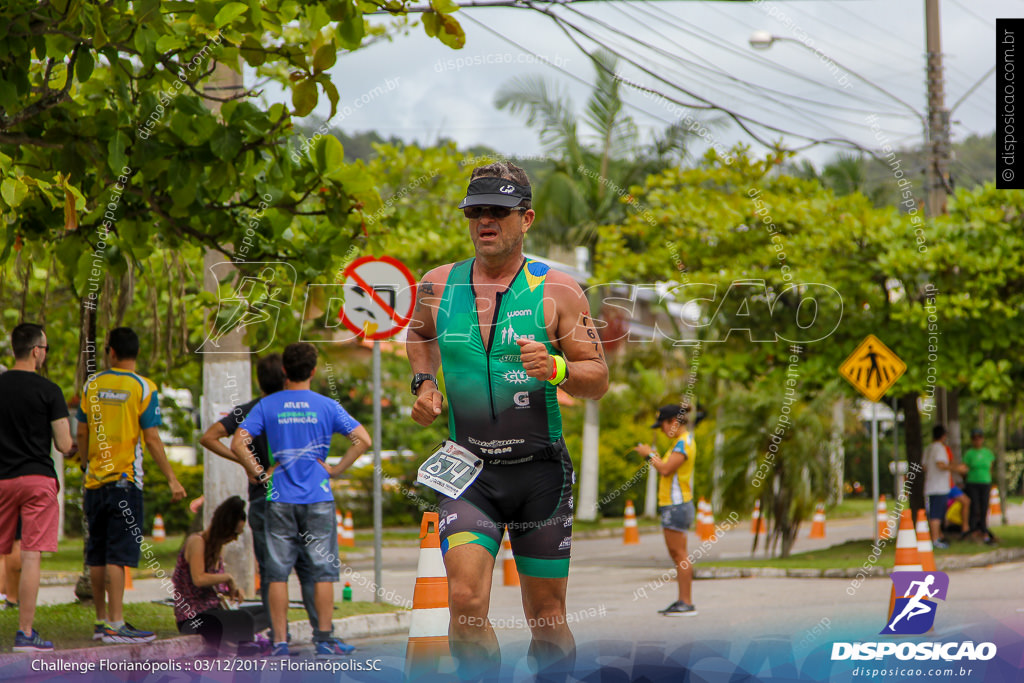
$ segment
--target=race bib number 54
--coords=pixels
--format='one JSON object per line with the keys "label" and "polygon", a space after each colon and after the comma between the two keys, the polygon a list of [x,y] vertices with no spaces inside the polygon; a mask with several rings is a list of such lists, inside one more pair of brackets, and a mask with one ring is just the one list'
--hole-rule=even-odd
{"label": "race bib number 54", "polygon": [[473,453],[451,441],[445,441],[441,448],[431,455],[418,469],[417,481],[455,500],[472,484],[482,470],[484,462]]}

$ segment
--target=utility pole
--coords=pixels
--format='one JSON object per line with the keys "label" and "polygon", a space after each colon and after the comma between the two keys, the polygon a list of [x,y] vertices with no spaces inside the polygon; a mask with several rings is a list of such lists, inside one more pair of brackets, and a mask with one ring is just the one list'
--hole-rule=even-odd
{"label": "utility pole", "polygon": [[[947,212],[947,199],[951,189],[949,166],[951,151],[949,125],[951,116],[945,106],[944,80],[939,7],[939,0],[925,0],[928,125],[926,176],[926,214],[929,219],[933,219]],[[936,387],[937,418],[948,430],[950,443],[955,455],[959,457],[960,447],[959,413],[956,394],[945,387]]]}
{"label": "utility pole", "polygon": [[951,152],[949,127],[950,115],[945,105],[943,62],[941,47],[941,31],[939,11],[939,0],[925,0],[928,105],[927,176],[927,213],[930,218],[946,213],[946,201],[951,189],[949,174],[949,163]]}
{"label": "utility pole", "polygon": [[[203,356],[202,427],[204,431],[235,405],[244,403],[252,399],[251,356],[239,325],[219,338],[213,351],[207,348]],[[217,456],[204,457],[204,526],[209,526],[214,509],[233,494],[248,500],[247,479],[239,465]],[[239,586],[248,597],[255,594],[254,552],[251,536],[248,530],[237,541],[224,547],[224,559]],[[223,63],[219,62],[203,91],[215,97],[226,97],[239,93],[244,87],[242,76]],[[224,277],[226,267],[221,265],[214,271],[214,266],[225,262],[223,255],[208,249],[204,254],[204,290],[217,295],[219,288],[219,279]],[[212,111],[219,113],[221,103],[214,101],[208,104]],[[207,330],[211,331],[216,322],[213,316],[208,316]]]}

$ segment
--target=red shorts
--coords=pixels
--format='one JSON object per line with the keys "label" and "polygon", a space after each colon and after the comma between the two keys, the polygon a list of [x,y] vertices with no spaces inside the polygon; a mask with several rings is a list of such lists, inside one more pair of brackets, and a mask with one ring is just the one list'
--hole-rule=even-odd
{"label": "red shorts", "polygon": [[52,552],[57,550],[59,511],[57,496],[59,484],[55,478],[41,475],[30,475],[9,479],[0,479],[0,555],[11,553],[19,514],[22,524],[22,550]]}

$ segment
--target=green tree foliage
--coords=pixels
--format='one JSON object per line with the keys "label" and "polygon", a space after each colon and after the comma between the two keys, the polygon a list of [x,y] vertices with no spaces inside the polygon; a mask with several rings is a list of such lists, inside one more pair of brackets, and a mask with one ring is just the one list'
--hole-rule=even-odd
{"label": "green tree foliage", "polygon": [[[876,209],[860,194],[838,196],[815,181],[777,173],[782,157],[753,160],[741,152],[730,165],[709,156],[702,168],[688,170],[670,169],[648,177],[645,185],[630,191],[653,225],[638,212],[601,231],[597,275],[599,280],[633,282],[684,281],[673,293],[677,303],[694,302],[702,314],[693,332],[705,342],[698,396],[706,396],[719,380],[728,395],[742,395],[759,387],[782,404],[778,375],[788,363],[790,344],[802,345],[798,386],[804,397],[851,394],[836,372],[839,365],[868,332],[879,335],[910,367],[893,392],[924,392],[935,384],[1007,397],[1020,364],[1005,351],[1018,334],[1020,264],[1015,236],[999,236],[999,227],[1019,223],[1021,193],[998,193],[990,188],[958,194],[948,219],[930,222],[889,209]],[[798,522],[816,499],[825,498],[824,480],[812,476],[808,496],[774,512]],[[749,409],[728,417],[747,424],[736,432],[748,439],[765,438],[763,416]],[[825,463],[824,441],[813,440],[801,453]],[[789,523],[777,531],[784,550],[793,531]],[[749,458],[764,450],[751,442],[739,450]],[[995,333],[980,340],[977,333],[981,320]],[[927,326],[936,322],[941,333],[937,346]],[[931,284],[939,293],[933,300],[927,295]],[[750,500],[742,500],[740,510],[748,510]]]}

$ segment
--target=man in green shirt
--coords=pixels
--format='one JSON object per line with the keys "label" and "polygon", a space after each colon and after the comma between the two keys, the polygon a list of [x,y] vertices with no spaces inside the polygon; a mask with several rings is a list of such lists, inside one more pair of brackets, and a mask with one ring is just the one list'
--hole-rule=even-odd
{"label": "man in green shirt", "polygon": [[969,468],[965,478],[966,492],[970,499],[970,528],[964,533],[978,533],[985,543],[992,544],[997,541],[987,527],[988,501],[992,484],[992,474],[994,469],[995,455],[990,449],[982,447],[984,436],[982,429],[972,429],[972,448],[967,450],[963,457],[963,463]]}

